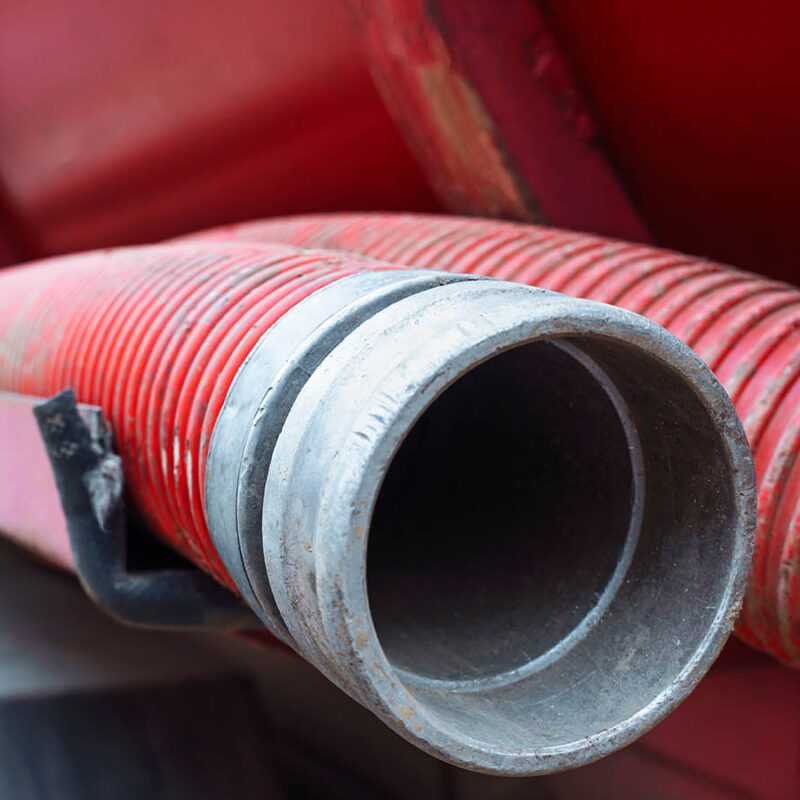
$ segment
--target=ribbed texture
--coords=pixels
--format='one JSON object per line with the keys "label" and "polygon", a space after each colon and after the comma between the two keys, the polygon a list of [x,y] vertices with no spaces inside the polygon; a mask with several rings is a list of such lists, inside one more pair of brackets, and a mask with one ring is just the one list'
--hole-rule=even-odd
{"label": "ribbed texture", "polygon": [[341,249],[411,266],[481,274],[530,284],[572,295],[607,302],[638,312],[666,327],[693,348],[715,372],[729,392],[742,419],[754,453],[759,490],[759,509],[755,556],[748,593],[737,630],[744,639],[789,664],[800,667],[800,464],[797,457],[800,446],[800,290],[728,267],[666,251],[570,232],[494,221],[408,215],[371,215],[321,215],[244,224],[201,234],[200,239],[237,239],[258,242],[285,242],[301,246]]}
{"label": "ribbed texture", "polygon": [[100,405],[111,422],[123,461],[129,490],[148,523],[171,544],[231,587],[231,582],[210,541],[204,513],[203,494],[206,458],[213,426],[236,371],[262,334],[290,308],[314,291],[364,267],[379,266],[359,257],[307,252],[280,245],[268,247],[236,243],[200,245],[188,244],[105,251],[49,260],[5,270],[0,276],[0,389],[47,397],[70,385],[80,401]]}

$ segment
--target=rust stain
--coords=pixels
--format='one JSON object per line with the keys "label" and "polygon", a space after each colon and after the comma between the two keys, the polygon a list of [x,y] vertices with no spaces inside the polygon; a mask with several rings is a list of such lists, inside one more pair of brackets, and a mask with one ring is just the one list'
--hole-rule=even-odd
{"label": "rust stain", "polygon": [[[415,24],[405,29],[399,28],[393,15],[398,11],[390,3],[383,9],[364,4],[358,11],[373,64],[373,77],[386,104],[433,183],[435,191],[451,210],[496,217],[533,221],[542,217],[534,202],[525,196],[502,148],[498,133],[478,94],[454,61],[442,35],[426,14],[422,5],[415,9]],[[408,120],[414,120],[412,131]]]}

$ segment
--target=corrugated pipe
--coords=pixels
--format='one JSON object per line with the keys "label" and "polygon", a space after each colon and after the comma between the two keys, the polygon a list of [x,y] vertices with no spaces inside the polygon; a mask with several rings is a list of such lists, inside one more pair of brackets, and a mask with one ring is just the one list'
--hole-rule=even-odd
{"label": "corrugated pipe", "polygon": [[736,632],[746,641],[791,666],[800,667],[800,438],[800,292],[796,288],[723,265],[667,251],[567,231],[486,220],[414,215],[350,215],[302,217],[246,224],[204,233],[207,238],[286,242],[301,246],[335,248],[414,266],[481,275],[538,286],[570,295],[609,303],[640,313],[670,330],[704,359],[727,389],[742,420],[754,454],[759,493],[755,556],[747,594]]}
{"label": "corrugated pipe", "polygon": [[[0,275],[0,389],[46,396],[70,385],[80,401],[99,405],[111,422],[132,496],[155,532],[244,597],[267,627],[407,739],[451,763],[499,774],[534,774],[587,763],[631,741],[667,714],[699,681],[731,629],[744,592],[755,520],[754,476],[744,432],[724,390],[696,354],[656,324],[621,309],[509,283],[438,271],[399,268],[359,256],[264,244],[207,241],[97,252],[12,268]],[[279,225],[287,239],[293,224],[395,235],[391,220],[344,218]],[[452,267],[514,263],[510,245],[469,247],[476,262],[450,258]],[[423,247],[413,228],[423,220],[409,223],[408,251]],[[519,260],[530,229],[515,227]],[[44,429],[59,423],[52,405]]]}

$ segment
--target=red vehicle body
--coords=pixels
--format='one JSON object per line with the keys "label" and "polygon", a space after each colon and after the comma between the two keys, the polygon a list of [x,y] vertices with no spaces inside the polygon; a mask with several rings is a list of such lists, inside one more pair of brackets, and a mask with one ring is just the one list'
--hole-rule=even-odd
{"label": "red vehicle body", "polygon": [[[349,5],[299,0],[110,3],[8,0],[0,8],[0,259],[4,265],[93,248],[156,241],[213,226],[259,218],[319,211],[443,211],[535,222],[677,249],[794,283],[799,281],[795,241],[800,209],[800,60],[796,45],[800,6],[787,2],[674,2],[660,8],[649,2],[545,0],[357,0]],[[630,748],[587,768],[541,780],[450,777],[430,797],[670,798],[792,800],[800,796],[800,673],[734,640],[692,696],[666,721]],[[399,758],[393,767],[400,782],[406,769]],[[68,566],[69,554],[63,546],[55,559]]]}

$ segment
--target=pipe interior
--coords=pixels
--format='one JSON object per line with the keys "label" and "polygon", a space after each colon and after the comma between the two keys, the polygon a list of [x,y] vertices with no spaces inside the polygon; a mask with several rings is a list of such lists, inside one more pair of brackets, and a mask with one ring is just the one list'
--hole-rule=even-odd
{"label": "pipe interior", "polygon": [[368,586],[372,616],[382,645],[392,665],[421,678],[452,681],[482,678],[518,668],[553,648],[596,606],[614,572],[629,531],[634,484],[626,434],[606,389],[572,356],[548,342],[536,342],[504,353],[474,368],[437,399],[410,431],[385,477],[373,515],[368,548]]}
{"label": "pipe interior", "polygon": [[[692,385],[661,361],[635,347],[600,337],[569,340],[607,379],[602,381],[568,352],[548,342],[532,342],[500,354],[472,369],[440,395],[411,429],[389,465],[373,510],[367,550],[367,590],[375,631],[390,664],[415,699],[453,732],[500,748],[554,747],[605,732],[642,710],[676,680],[706,640],[730,583],[731,559],[738,527],[734,472],[724,438]],[[615,408],[608,390],[609,381],[619,400]]]}

